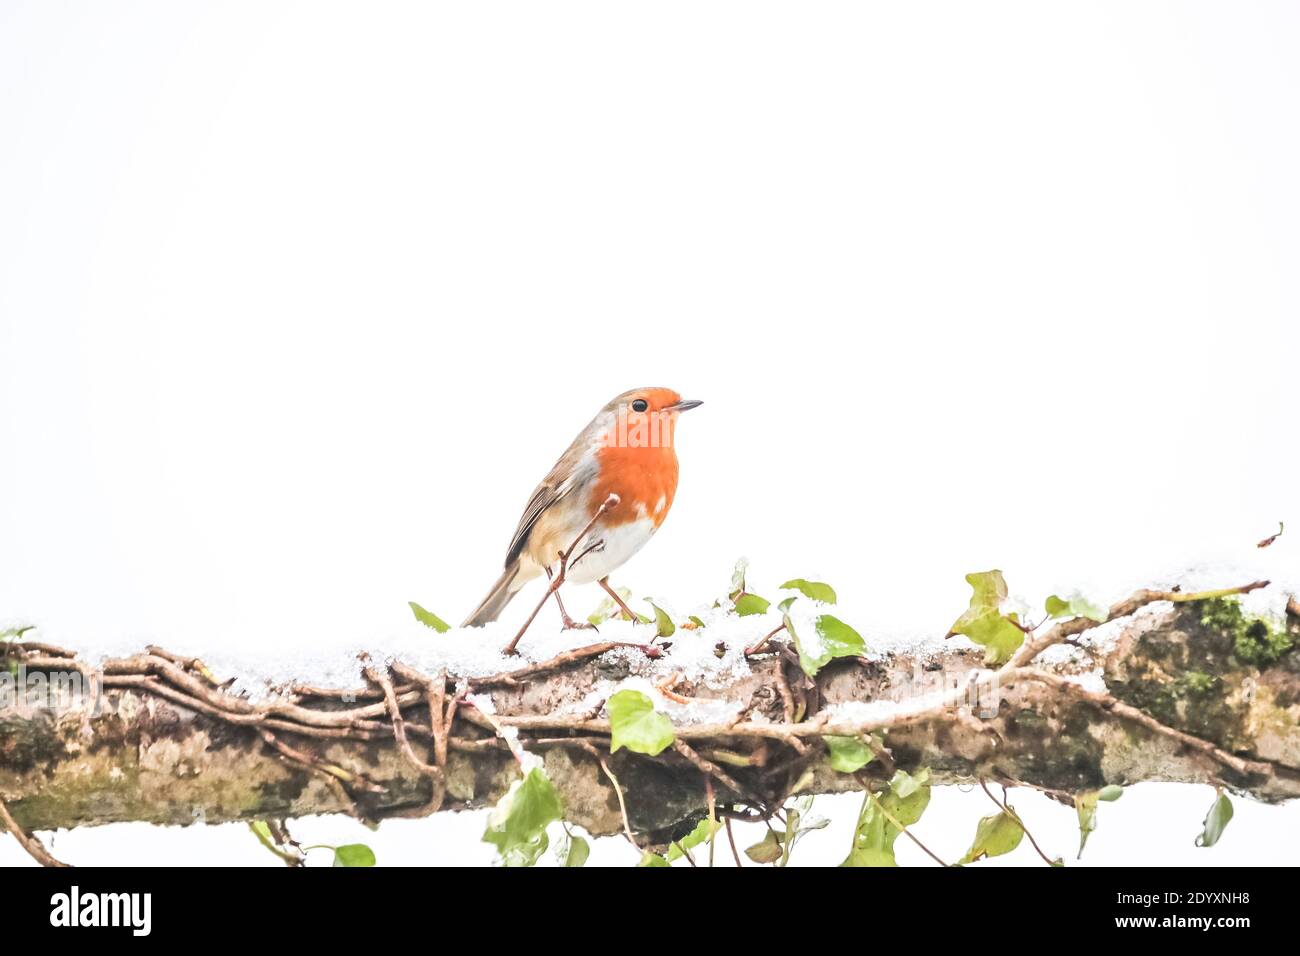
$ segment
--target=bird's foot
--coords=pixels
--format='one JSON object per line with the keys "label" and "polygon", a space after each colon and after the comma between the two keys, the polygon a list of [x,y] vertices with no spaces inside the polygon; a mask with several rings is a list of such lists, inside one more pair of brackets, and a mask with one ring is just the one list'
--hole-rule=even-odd
{"label": "bird's foot", "polygon": [[586,621],[578,621],[572,618],[567,613],[562,616],[562,626],[564,630],[591,630],[598,631],[598,627],[593,623]]}

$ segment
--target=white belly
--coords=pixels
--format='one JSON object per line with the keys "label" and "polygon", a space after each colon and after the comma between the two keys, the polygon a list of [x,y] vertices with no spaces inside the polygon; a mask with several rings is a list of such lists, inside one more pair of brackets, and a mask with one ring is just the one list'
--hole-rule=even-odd
{"label": "white belly", "polygon": [[[578,584],[590,583],[601,579],[618,569],[648,542],[655,532],[656,528],[652,519],[645,518],[608,528],[595,528],[591,534],[575,551],[576,558],[568,567],[566,580]],[[604,543],[583,555],[587,547],[594,542]]]}

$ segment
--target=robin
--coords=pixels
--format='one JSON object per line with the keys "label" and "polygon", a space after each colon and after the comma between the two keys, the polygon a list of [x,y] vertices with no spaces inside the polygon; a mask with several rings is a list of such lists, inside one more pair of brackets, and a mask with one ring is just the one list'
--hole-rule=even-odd
{"label": "robin", "polygon": [[629,616],[636,617],[610,585],[607,578],[646,544],[663,522],[673,502],[678,480],[678,464],[673,441],[678,415],[703,403],[682,399],[677,392],[664,388],[642,388],[628,391],[611,400],[581,432],[534,491],[522,515],[507,552],[503,573],[479,606],[469,616],[462,626],[479,626],[496,620],[524,584],[545,573],[552,585],[507,650],[511,651],[544,603],[554,593],[566,628],[585,626],[571,619],[557,594],[560,584],[598,582]]}

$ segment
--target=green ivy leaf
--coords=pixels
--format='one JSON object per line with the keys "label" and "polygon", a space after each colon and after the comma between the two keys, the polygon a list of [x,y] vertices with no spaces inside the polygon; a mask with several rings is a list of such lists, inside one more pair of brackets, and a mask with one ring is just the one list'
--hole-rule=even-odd
{"label": "green ivy leaf", "polygon": [[1204,821],[1202,833],[1197,837],[1195,844],[1199,847],[1212,847],[1217,843],[1234,814],[1233,806],[1227,794],[1219,792]]}
{"label": "green ivy leaf", "polygon": [[13,639],[21,639],[22,635],[31,630],[35,629],[35,625],[27,625],[25,626],[11,628],[0,631],[0,641],[7,641]]}
{"label": "green ivy leaf", "polygon": [[1079,848],[1077,858],[1081,858],[1089,835],[1096,829],[1096,809],[1098,797],[1097,791],[1075,794],[1075,804],[1080,836]]}
{"label": "green ivy leaf", "polygon": [[[928,792],[930,787],[930,773],[928,768],[923,768],[915,774],[909,774],[903,771],[897,771],[891,780],[890,787],[890,795],[906,801],[922,791]],[[899,814],[894,814],[904,826],[909,825],[919,818],[925,806],[923,805],[917,810],[915,819],[902,819]]]}
{"label": "green ivy leaf", "polygon": [[430,612],[415,602],[412,601],[408,603],[414,614],[416,620],[440,633],[444,633],[450,630],[450,625],[434,614]]}
{"label": "green ivy leaf", "polygon": [[636,866],[641,867],[669,867],[670,865],[664,857],[647,851],[643,851],[642,857]]}
{"label": "green ivy leaf", "polygon": [[697,616],[693,615],[688,616],[688,620],[698,628],[705,628],[705,622]]}
{"label": "green ivy leaf", "polygon": [[967,574],[966,581],[972,586],[973,594],[968,608],[951,627],[949,634],[962,634],[985,648],[985,663],[991,665],[1005,662],[1023,642],[1025,635],[1015,614],[1002,614],[999,607],[1008,595],[1006,583],[1000,570]]}
{"label": "green ivy leaf", "polygon": [[984,817],[978,823],[975,839],[968,852],[960,862],[966,864],[1009,853],[1019,845],[1024,835],[1024,830],[1018,820],[1005,811]]}
{"label": "green ivy leaf", "polygon": [[573,836],[568,839],[567,850],[563,857],[562,866],[566,868],[576,868],[584,866],[590,854],[590,844],[585,838],[578,836]]}
{"label": "green ivy leaf", "polygon": [[348,844],[334,847],[335,854],[333,863],[333,867],[373,867],[376,863],[376,857],[371,848],[364,844]]}
{"label": "green ivy leaf", "polygon": [[[1077,858],[1081,858],[1086,843],[1091,833],[1097,829],[1096,814],[1098,801],[1103,799],[1102,794],[1106,794],[1105,799],[1108,803],[1118,798],[1119,794],[1115,793],[1111,786],[1102,789],[1075,794],[1075,804],[1080,834],[1080,843]],[[1122,792],[1122,788],[1117,788]]]}
{"label": "green ivy leaf", "polygon": [[1098,790],[1080,793],[1075,795],[1075,803],[1080,833],[1079,858],[1081,857],[1089,835],[1097,828],[1096,815],[1098,801],[1111,802],[1119,799],[1123,794],[1123,787],[1116,785],[1109,785]]}
{"label": "green ivy leaf", "polygon": [[285,862],[294,865],[289,854],[277,844],[267,822],[263,820],[255,820],[249,822],[250,829],[264,847]]}
{"label": "green ivy leaf", "polygon": [[637,690],[622,690],[612,695],[607,702],[611,728],[611,754],[624,747],[634,752],[655,756],[672,744],[675,738],[672,721],[666,716],[656,712],[649,697]]}
{"label": "green ivy leaf", "polygon": [[730,599],[734,601],[739,596],[745,592],[746,588],[746,574],[748,566],[748,560],[742,557],[736,561],[731,578],[729,594]]}
{"label": "green ivy leaf", "polygon": [[770,606],[771,602],[755,594],[747,593],[742,593],[734,600],[734,608],[739,617],[765,613]]}
{"label": "green ivy leaf", "polygon": [[720,821],[703,818],[691,832],[684,837],[673,842],[667,851],[666,858],[670,863],[682,858],[687,850],[691,850],[709,840],[721,829],[722,825]]}
{"label": "green ivy leaf", "polygon": [[850,854],[839,866],[844,867],[898,867],[892,843],[890,840],[888,848],[878,846],[872,841],[855,847]]}
{"label": "green ivy leaf", "polygon": [[546,830],[550,824],[561,819],[563,810],[561,801],[553,785],[540,768],[533,768],[521,779],[515,781],[493,810],[482,840],[496,846],[502,863],[507,866],[532,866],[549,845]]}
{"label": "green ivy leaf", "polygon": [[654,609],[657,636],[663,638],[668,637],[675,633],[676,627],[671,618],[665,611],[651,600],[646,598],[646,602]]}
{"label": "green ivy leaf", "polygon": [[799,591],[808,598],[828,604],[835,604],[837,600],[836,592],[830,585],[820,582],[815,582],[800,578],[788,580],[780,586],[782,590],[794,589]]}
{"label": "green ivy leaf", "polygon": [[783,857],[782,840],[775,831],[769,830],[763,840],[745,849],[745,854],[756,863],[763,864],[774,863]]}
{"label": "green ivy leaf", "polygon": [[901,831],[886,815],[903,826],[910,826],[919,820],[929,803],[931,792],[929,769],[922,769],[912,776],[900,770],[895,773],[886,792],[878,796],[868,791],[855,829],[853,845],[849,855],[840,866],[848,867],[897,866],[893,846]]}
{"label": "green ivy leaf", "polygon": [[794,641],[799,656],[801,668],[811,678],[832,659],[849,656],[859,656],[865,653],[865,645],[860,635],[851,627],[831,615],[822,615],[817,618],[814,626],[815,634],[810,637],[797,632],[788,614],[788,605],[785,605],[784,624]]}
{"label": "green ivy leaf", "polygon": [[858,737],[829,735],[822,737],[829,750],[829,763],[834,770],[845,773],[854,773],[872,760],[875,755],[871,748]]}
{"label": "green ivy leaf", "polygon": [[1100,623],[1106,622],[1108,615],[1107,610],[1093,603],[1075,591],[1068,599],[1064,599],[1054,594],[1048,597],[1045,603],[1045,609],[1048,615],[1053,618],[1085,617]]}
{"label": "green ivy leaf", "polygon": [[838,619],[828,614],[818,616],[816,628],[824,643],[832,652],[832,657],[859,656],[865,653],[865,643],[857,631]]}

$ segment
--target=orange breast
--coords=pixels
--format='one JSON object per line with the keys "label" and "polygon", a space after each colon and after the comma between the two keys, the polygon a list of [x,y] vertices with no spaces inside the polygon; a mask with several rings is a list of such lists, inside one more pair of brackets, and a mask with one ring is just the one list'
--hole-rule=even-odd
{"label": "orange breast", "polygon": [[607,525],[615,526],[643,518],[650,518],[656,527],[662,523],[673,501],[678,479],[678,460],[670,443],[659,447],[621,447],[615,444],[598,449],[597,456],[600,466],[599,480],[593,485],[590,506],[594,512],[612,492],[620,497],[620,505],[607,514],[604,520]]}

